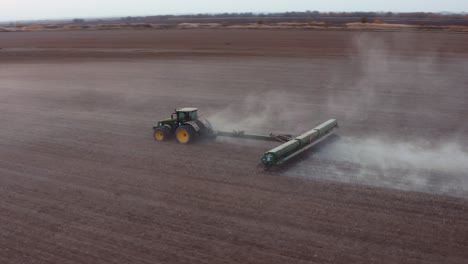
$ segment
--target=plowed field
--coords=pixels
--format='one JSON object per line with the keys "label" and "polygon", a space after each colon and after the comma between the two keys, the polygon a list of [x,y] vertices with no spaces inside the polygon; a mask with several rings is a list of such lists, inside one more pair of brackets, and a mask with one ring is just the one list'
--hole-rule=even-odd
{"label": "plowed field", "polygon": [[[93,31],[0,33],[0,203],[0,263],[296,263],[468,263],[468,34],[425,33],[198,30],[137,31]],[[256,167],[263,153],[277,143],[220,138],[185,146],[174,141],[158,143],[153,140],[152,127],[157,120],[168,117],[175,107],[194,106],[220,130],[242,129],[248,132],[267,134],[271,132],[300,134],[331,118],[337,118],[341,128],[336,137],[277,172],[266,172]]]}

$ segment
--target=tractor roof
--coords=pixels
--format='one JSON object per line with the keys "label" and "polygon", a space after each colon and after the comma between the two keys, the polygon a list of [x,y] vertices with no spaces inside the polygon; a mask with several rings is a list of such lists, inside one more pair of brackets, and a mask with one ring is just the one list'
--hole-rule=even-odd
{"label": "tractor roof", "polygon": [[186,108],[180,108],[175,111],[177,112],[193,112],[198,110],[198,108],[188,107],[184,107]]}

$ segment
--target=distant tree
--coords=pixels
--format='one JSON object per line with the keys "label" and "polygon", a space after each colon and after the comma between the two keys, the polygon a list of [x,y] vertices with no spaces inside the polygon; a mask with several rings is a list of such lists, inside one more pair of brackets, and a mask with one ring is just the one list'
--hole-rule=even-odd
{"label": "distant tree", "polygon": [[361,19],[361,23],[368,23],[368,18],[366,17],[362,17]]}
{"label": "distant tree", "polygon": [[84,23],[86,21],[83,19],[76,18],[71,21],[74,23],[78,23],[76,24],[80,23]]}

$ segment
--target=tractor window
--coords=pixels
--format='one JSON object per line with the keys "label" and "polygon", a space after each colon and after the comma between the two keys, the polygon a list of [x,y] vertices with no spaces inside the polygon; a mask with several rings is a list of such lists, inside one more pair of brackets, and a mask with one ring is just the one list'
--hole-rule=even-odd
{"label": "tractor window", "polygon": [[185,119],[185,113],[183,112],[178,112],[178,119],[182,121],[186,120]]}
{"label": "tractor window", "polygon": [[193,112],[178,112],[178,117],[181,122],[185,122],[199,119],[196,111]]}
{"label": "tractor window", "polygon": [[192,112],[190,114],[191,120],[197,120],[198,118],[198,116],[197,111]]}

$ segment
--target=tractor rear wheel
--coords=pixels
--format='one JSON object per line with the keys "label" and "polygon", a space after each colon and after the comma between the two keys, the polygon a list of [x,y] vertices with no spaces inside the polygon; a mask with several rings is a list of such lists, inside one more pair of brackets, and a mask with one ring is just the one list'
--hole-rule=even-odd
{"label": "tractor rear wheel", "polygon": [[171,134],[171,131],[169,127],[165,126],[163,126],[156,128],[154,131],[154,139],[157,141],[165,141],[169,139]]}
{"label": "tractor rear wheel", "polygon": [[177,141],[182,144],[188,144],[192,142],[196,139],[196,132],[194,128],[192,126],[188,125],[183,125],[179,127],[178,127],[175,134],[176,134]]}

